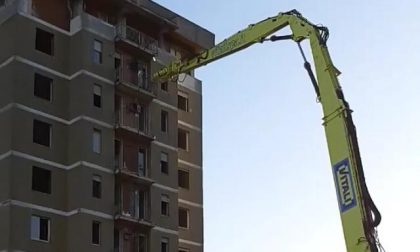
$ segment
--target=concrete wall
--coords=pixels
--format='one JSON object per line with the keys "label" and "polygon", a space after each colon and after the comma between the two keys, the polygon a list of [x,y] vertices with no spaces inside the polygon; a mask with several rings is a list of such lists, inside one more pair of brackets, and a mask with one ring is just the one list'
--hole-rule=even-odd
{"label": "concrete wall", "polygon": [[178,164],[179,169],[181,170],[188,171],[189,173],[189,189],[179,188],[179,198],[182,199],[191,201],[197,204],[203,204],[203,177],[202,179],[203,174],[202,170],[195,168],[190,167],[183,164]]}
{"label": "concrete wall", "polygon": [[[33,15],[34,15],[47,22],[55,25],[63,29],[68,30],[70,23],[70,14],[67,3],[67,0],[32,0]],[[55,11],[50,11],[53,9]]]}
{"label": "concrete wall", "polygon": [[169,239],[169,250],[170,252],[174,252],[178,251],[178,236],[173,234],[165,233],[160,232],[155,230],[152,230],[151,233],[151,239],[150,237],[151,242],[150,251],[154,252],[156,251],[157,252],[161,251],[161,246],[160,248],[161,241],[164,237],[165,238]]}
{"label": "concrete wall", "polygon": [[179,124],[179,128],[188,132],[188,150],[179,149],[178,155],[180,159],[187,161],[194,164],[200,165],[202,161],[202,133],[184,126],[180,125]]}
{"label": "concrete wall", "polygon": [[10,151],[12,143],[12,120],[13,116],[11,110],[9,110],[1,113],[0,114],[1,121],[0,126],[1,137],[0,146],[0,155],[3,155]]}
{"label": "concrete wall", "polygon": [[[77,251],[84,251],[103,252],[112,251],[113,245],[113,230],[114,224],[112,219],[107,219],[95,217],[89,215],[83,214],[75,215],[69,218],[68,217],[67,231],[68,235],[67,250],[68,252]],[[100,245],[96,245],[92,244],[91,235],[91,227],[93,221],[100,223]]]}
{"label": "concrete wall", "polygon": [[[115,76],[114,61],[116,46],[112,35],[113,28],[97,19],[88,16],[70,21],[64,0],[56,1],[32,0],[39,18],[54,25],[48,25],[42,21],[19,14],[12,15],[9,8],[7,13],[0,11],[0,65],[9,59],[0,69],[0,76],[5,91],[0,93],[0,154],[15,151],[0,160],[0,233],[8,233],[0,238],[0,249],[31,251],[113,251],[114,216],[115,210],[114,194],[115,176],[114,172],[115,106]],[[133,181],[143,187],[149,187],[152,228],[142,225],[137,225],[148,234],[150,252],[159,251],[162,238],[169,238],[170,252],[177,251],[179,238],[202,244],[203,229],[202,208],[179,204],[179,199],[202,205],[202,169],[179,163],[177,158],[201,167],[202,161],[202,143],[201,126],[201,90],[169,81],[168,91],[162,91],[158,85],[154,90],[154,101],[144,100],[148,107],[151,133],[155,140],[124,132],[122,142],[130,140],[147,149],[150,177],[155,183],[149,186],[140,180]],[[51,219],[51,239],[48,243],[30,240],[30,221],[32,213]],[[52,193],[48,194],[32,191],[32,169],[33,165],[50,170],[52,175]],[[33,119],[49,123],[52,129],[51,147],[33,143]],[[52,101],[47,101],[34,96],[33,89],[35,72],[52,79]],[[37,27],[54,35],[54,52],[51,56],[35,49],[35,40]],[[190,229],[178,231],[178,209],[180,205],[190,210]],[[189,94],[190,111],[184,112],[176,109],[178,89]],[[190,190],[178,189],[178,167],[190,171]],[[178,126],[189,132],[189,151],[177,149]],[[101,246],[91,245],[91,221],[101,222]],[[92,178],[95,174],[102,177],[102,198],[98,199],[92,197]],[[97,64],[92,61],[93,43],[96,39],[103,43],[102,64]],[[94,153],[92,149],[92,135],[94,129],[100,129],[102,137],[101,154]],[[93,84],[102,86],[102,108],[93,106]],[[160,172],[160,152],[169,154],[169,175]],[[169,195],[169,216],[161,216],[161,194]],[[163,133],[160,128],[160,115],[162,110],[169,112],[168,131]],[[150,62],[153,73],[160,66],[152,62],[152,56],[130,51],[138,57]],[[193,252],[202,251],[202,247],[183,244]],[[193,87],[201,87],[201,81],[188,79],[194,83]],[[57,10],[44,12],[47,6]],[[178,120],[192,126],[179,125]],[[132,92],[123,95],[137,96]],[[195,43],[205,43],[197,39]],[[6,110],[1,109],[10,103]]]}
{"label": "concrete wall", "polygon": [[[113,125],[114,121],[114,86],[106,82],[84,75],[80,75],[73,79],[67,84],[68,88],[68,117],[70,120],[82,115]],[[93,105],[93,89],[95,84],[101,86],[102,96],[102,104],[101,109]]]}
{"label": "concrete wall", "polygon": [[[156,103],[151,103],[149,107],[149,111],[151,115],[151,130],[152,135],[156,136],[156,140],[170,146],[177,146],[177,133],[176,129],[177,125],[177,113],[175,110],[168,108]],[[161,132],[161,110],[168,112],[168,132]]]}
{"label": "concrete wall", "polygon": [[[66,227],[67,223],[67,219],[64,217],[38,210],[26,208],[16,207],[12,206],[10,209],[10,222],[13,223],[10,227],[10,243],[8,249],[11,251],[16,250],[36,252],[53,251],[66,251],[64,247],[66,243],[67,235]],[[42,216],[50,219],[50,241],[47,242],[31,240],[30,236],[31,216],[33,215]]]}
{"label": "concrete wall", "polygon": [[[114,176],[111,174],[92,169],[88,167],[80,166],[67,172],[68,195],[67,208],[70,211],[75,209],[82,208],[100,212],[104,214],[113,215],[114,213]],[[99,199],[92,196],[92,179],[94,175],[101,176],[102,182],[101,198]]]}
{"label": "concrete wall", "polygon": [[[5,90],[0,95],[0,109],[6,105],[11,104],[9,109],[0,113],[0,151],[0,155],[7,151],[14,150],[13,155],[0,160],[0,202],[12,199],[12,203],[0,207],[0,232],[4,234],[0,240],[0,249],[31,251],[109,251],[113,246],[114,182],[113,168],[114,134],[113,128],[114,88],[108,79],[113,80],[113,42],[104,40],[104,65],[92,65],[88,51],[92,51],[93,39],[101,37],[81,31],[73,35],[45,25],[20,15],[14,15],[0,26],[0,36],[7,39],[1,41],[0,52],[2,62],[13,56],[18,56],[0,69],[0,78],[4,80]],[[51,238],[49,242],[31,241],[30,236],[30,221],[33,214],[50,218],[51,224],[50,228]],[[32,190],[32,166],[51,170],[51,195]],[[47,101],[34,96],[34,77],[36,73],[52,78],[52,101]],[[33,142],[33,123],[34,119],[49,123],[52,130],[50,148]],[[53,56],[35,50],[35,39],[36,27],[54,34],[54,52]],[[91,245],[91,224],[93,220],[101,222],[101,246]],[[92,198],[92,175],[100,175],[102,179],[102,199]],[[98,154],[92,151],[92,134],[94,128],[102,131],[102,152]],[[93,107],[93,83],[102,85],[102,108]],[[103,80],[87,75],[83,72],[76,76],[75,72],[86,68],[95,74],[102,75]]]}
{"label": "concrete wall", "polygon": [[[9,157],[1,160],[0,161],[0,205],[4,202],[10,199],[11,191],[10,175],[11,171],[11,158]],[[0,226],[2,226],[2,222],[0,222]],[[4,223],[5,225],[8,223]]]}
{"label": "concrete wall", "polygon": [[[154,181],[158,181],[158,183],[166,186],[172,188],[177,188],[178,184],[177,176],[177,158],[178,156],[176,151],[155,145],[151,145],[151,165],[154,169],[151,170],[151,177]],[[169,158],[168,167],[168,174],[162,173],[160,167],[160,156],[161,152],[167,153]]]}
{"label": "concrete wall", "polygon": [[189,227],[187,228],[179,228],[179,236],[183,239],[196,242],[198,243],[202,243],[203,241],[203,232],[200,230],[203,230],[203,209],[198,207],[193,207],[189,205],[181,203],[180,202],[179,207],[189,210]]}
{"label": "concrete wall", "polygon": [[[152,187],[151,190],[151,210],[152,216],[151,216],[153,224],[166,229],[173,230],[178,230],[178,209],[177,202],[178,198],[176,193],[161,189],[162,188]],[[169,216],[165,216],[161,215],[161,195],[163,194],[169,196],[170,200],[169,205]]]}
{"label": "concrete wall", "polygon": [[[15,41],[20,42],[15,47],[15,54],[39,64],[50,68],[61,73],[69,74],[68,70],[69,58],[70,54],[69,53],[70,40],[68,35],[60,32],[50,27],[37,22],[34,22],[26,17],[20,15],[16,15],[11,18],[4,24],[11,25],[15,28],[19,28],[19,32],[12,32]],[[52,56],[44,53],[35,49],[36,27],[53,34],[54,34],[54,55]]]}
{"label": "concrete wall", "polygon": [[[87,70],[106,79],[111,80],[115,80],[114,57],[115,50],[114,47],[114,42],[105,37],[87,30],[81,30],[71,36],[69,41],[71,53],[69,55],[69,70],[72,74],[82,69]],[[93,55],[93,51],[94,39],[102,42],[103,53],[102,56],[102,64],[97,64],[92,61]]]}
{"label": "concrete wall", "polygon": [[9,248],[10,240],[10,208],[8,207],[0,207],[0,233],[2,234],[0,237],[0,246],[1,250],[6,250],[4,249]]}
{"label": "concrete wall", "polygon": [[[55,209],[65,211],[67,211],[67,190],[66,171],[55,167],[21,158],[17,157],[12,157],[12,165],[10,170],[10,174],[11,194],[11,199]],[[48,194],[32,190],[32,167],[35,166],[51,171],[51,194]]]}
{"label": "concrete wall", "polygon": [[[203,251],[203,206],[203,184],[202,161],[202,105],[201,82],[193,77],[184,75],[178,79],[178,92],[188,95],[188,102],[189,108],[187,112],[178,108],[178,128],[185,130],[189,133],[189,146],[188,150],[179,149],[178,157],[183,161],[178,163],[179,169],[189,172],[189,189],[179,188],[178,194],[180,201],[178,206],[188,210],[189,214],[189,227],[185,228],[179,227],[179,238],[191,242],[186,244],[182,242],[179,246],[185,249],[189,249],[190,252],[197,251]],[[191,243],[201,244],[201,246],[191,245]],[[191,202],[187,204],[182,202]],[[186,164],[186,162],[191,164]]]}

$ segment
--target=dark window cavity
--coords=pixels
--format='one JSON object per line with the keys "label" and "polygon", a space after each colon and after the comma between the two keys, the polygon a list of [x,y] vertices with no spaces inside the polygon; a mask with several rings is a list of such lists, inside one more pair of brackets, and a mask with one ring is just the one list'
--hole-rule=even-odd
{"label": "dark window cavity", "polygon": [[35,46],[36,50],[40,51],[49,55],[54,55],[54,35],[51,33],[38,28],[36,30],[36,44]]}
{"label": "dark window cavity", "polygon": [[92,196],[99,199],[101,198],[102,190],[102,181],[101,176],[97,175],[94,175],[92,179]]}
{"label": "dark window cavity", "polygon": [[189,210],[184,208],[179,208],[179,227],[186,228],[190,227],[189,226]]}
{"label": "dark window cavity", "polygon": [[178,148],[180,148],[184,150],[188,150],[188,143],[189,133],[187,131],[180,129],[178,129]]}
{"label": "dark window cavity", "polygon": [[100,224],[101,223],[93,221],[95,222],[92,222],[92,244],[97,245],[101,244],[100,243]]}
{"label": "dark window cavity", "polygon": [[42,121],[34,120],[33,123],[33,142],[35,143],[49,147],[50,146],[51,136],[51,125]]}
{"label": "dark window cavity", "polygon": [[51,171],[49,170],[37,167],[33,167],[32,170],[32,190],[49,194],[51,194]]}
{"label": "dark window cavity", "polygon": [[180,110],[187,111],[188,113],[189,109],[188,94],[181,92],[179,92],[178,95],[178,107]]}
{"label": "dark window cavity", "polygon": [[163,110],[161,112],[161,131],[163,132],[167,132],[168,128],[168,112]]}
{"label": "dark window cavity", "polygon": [[169,250],[169,239],[167,238],[162,238],[161,241],[161,252],[168,252]]}
{"label": "dark window cavity", "polygon": [[35,96],[46,100],[51,101],[52,95],[52,84],[53,80],[49,78],[39,74],[35,73],[34,80],[34,94]]}
{"label": "dark window cavity", "polygon": [[178,186],[185,189],[189,189],[189,172],[184,170],[178,170]]}
{"label": "dark window cavity", "polygon": [[160,86],[162,90],[167,92],[168,90],[168,82],[166,81],[164,82],[162,82]]}

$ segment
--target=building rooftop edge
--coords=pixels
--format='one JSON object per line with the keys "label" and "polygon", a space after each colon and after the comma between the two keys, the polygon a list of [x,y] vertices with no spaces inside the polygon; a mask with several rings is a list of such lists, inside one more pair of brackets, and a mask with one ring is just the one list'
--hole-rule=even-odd
{"label": "building rooftop edge", "polygon": [[203,27],[172,11],[165,7],[151,0],[137,0],[138,5],[143,8],[159,16],[176,24],[177,26],[174,31],[176,34],[181,36],[193,43],[204,49],[207,49],[214,46],[215,42],[215,35],[211,32]]}

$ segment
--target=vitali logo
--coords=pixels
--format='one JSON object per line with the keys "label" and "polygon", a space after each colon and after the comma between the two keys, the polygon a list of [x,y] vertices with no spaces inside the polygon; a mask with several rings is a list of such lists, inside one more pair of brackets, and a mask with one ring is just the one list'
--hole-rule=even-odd
{"label": "vitali logo", "polygon": [[354,186],[351,174],[350,164],[348,159],[346,159],[334,165],[333,168],[334,176],[336,185],[338,201],[339,201],[340,210],[342,213],[347,211],[354,207],[357,203],[356,198],[354,191]]}

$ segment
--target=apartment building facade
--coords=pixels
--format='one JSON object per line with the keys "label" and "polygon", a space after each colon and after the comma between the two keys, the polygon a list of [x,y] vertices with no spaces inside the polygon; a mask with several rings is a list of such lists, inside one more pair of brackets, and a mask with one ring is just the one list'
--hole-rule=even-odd
{"label": "apartment building facade", "polygon": [[214,35],[206,30],[158,4],[148,0],[2,0],[0,4],[0,232],[0,251],[41,251],[198,252],[203,251],[202,130],[202,104],[201,81],[194,77],[194,73],[182,74],[177,78],[164,82],[153,82],[151,75],[174,59],[184,59],[214,45]]}

